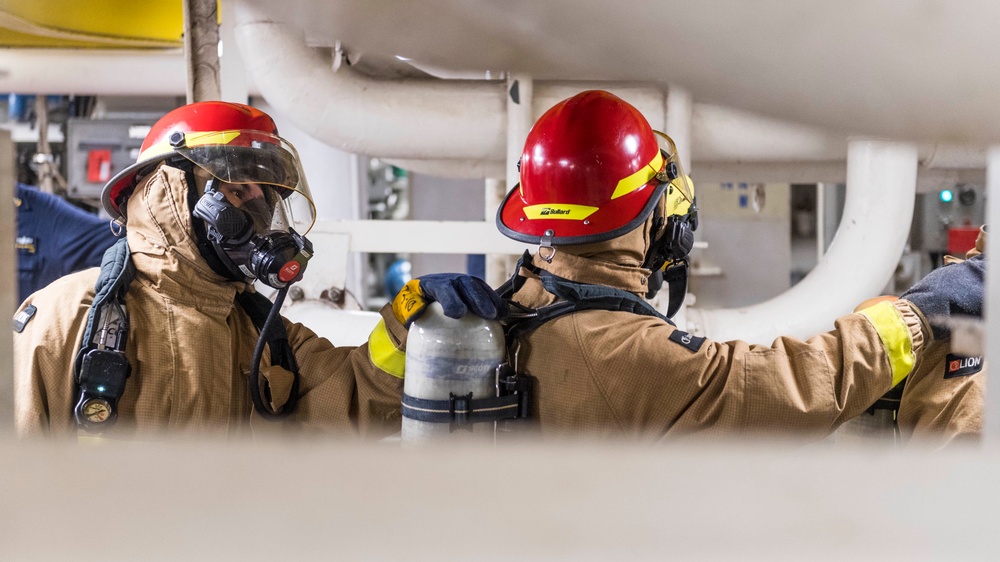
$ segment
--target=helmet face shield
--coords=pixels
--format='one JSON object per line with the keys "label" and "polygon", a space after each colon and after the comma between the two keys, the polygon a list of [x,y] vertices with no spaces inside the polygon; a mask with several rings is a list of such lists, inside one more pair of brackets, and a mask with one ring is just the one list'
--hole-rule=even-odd
{"label": "helmet face shield", "polygon": [[178,154],[189,160],[218,181],[217,190],[225,194],[230,203],[245,210],[252,215],[257,232],[292,229],[303,235],[310,230],[315,221],[315,211],[308,185],[297,154],[291,144],[277,136],[257,131],[224,131],[220,132],[186,134],[186,147],[176,150]]}
{"label": "helmet face shield", "polygon": [[[287,142],[277,137],[277,127],[269,115],[253,107],[243,104],[218,101],[201,101],[181,106],[167,113],[153,125],[143,141],[136,162],[115,174],[107,183],[101,193],[102,206],[118,224],[125,224],[126,202],[142,177],[162,162],[181,157],[183,152],[188,152],[190,160],[209,170],[221,180],[239,183],[246,181],[276,185],[309,196],[295,151]],[[236,149],[255,150],[273,148],[272,157],[262,155],[249,159],[219,150],[226,146]]]}

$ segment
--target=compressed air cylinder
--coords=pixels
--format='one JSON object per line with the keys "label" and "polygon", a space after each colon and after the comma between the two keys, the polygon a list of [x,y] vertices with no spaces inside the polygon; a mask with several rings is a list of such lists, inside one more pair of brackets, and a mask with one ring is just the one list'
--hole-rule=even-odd
{"label": "compressed air cylinder", "polygon": [[[429,400],[448,400],[451,395],[465,396],[472,392],[472,399],[496,397],[496,369],[504,361],[505,347],[502,327],[499,322],[482,319],[470,314],[458,319],[446,318],[439,303],[433,302],[422,316],[411,324],[407,338],[404,388],[404,392],[411,397]],[[446,441],[493,441],[495,423],[491,421],[465,424],[460,426],[455,424],[415,420],[407,416],[405,407],[401,435],[404,444]]]}

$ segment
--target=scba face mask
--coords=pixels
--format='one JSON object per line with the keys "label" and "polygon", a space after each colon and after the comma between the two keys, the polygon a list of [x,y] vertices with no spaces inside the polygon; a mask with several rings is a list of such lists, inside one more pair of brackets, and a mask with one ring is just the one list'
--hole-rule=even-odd
{"label": "scba face mask", "polygon": [[206,182],[205,189],[194,208],[193,215],[205,221],[205,235],[222,264],[233,278],[249,282],[258,279],[272,288],[281,289],[300,279],[312,254],[312,245],[306,238],[291,227],[279,189],[266,184],[232,184],[212,178]]}
{"label": "scba face mask", "polygon": [[204,185],[204,191],[193,208],[193,215],[205,222],[205,237],[229,278],[249,282],[257,279],[279,290],[300,279],[313,249],[305,236],[315,220],[315,212],[296,150],[282,138],[265,132],[241,130],[179,135],[175,152],[192,163],[197,185]]}
{"label": "scba face mask", "polygon": [[[260,331],[247,381],[255,410],[267,420],[285,417],[294,410],[298,392],[299,372],[279,314],[290,284],[300,280],[312,253],[312,245],[304,236],[315,220],[314,207],[294,148],[276,136],[243,131],[230,133],[249,141],[249,146],[235,146],[231,144],[199,145],[192,150],[177,151],[195,165],[192,171],[197,185],[204,185],[204,191],[193,206],[192,215],[198,219],[195,229],[203,255],[211,251],[219,259],[210,261],[212,267],[233,279],[250,283],[256,279],[278,290],[273,302],[250,291],[240,292],[236,298],[252,318]],[[277,409],[270,405],[271,387],[258,376],[265,346],[270,349],[272,364],[278,364],[294,374],[288,401]]]}

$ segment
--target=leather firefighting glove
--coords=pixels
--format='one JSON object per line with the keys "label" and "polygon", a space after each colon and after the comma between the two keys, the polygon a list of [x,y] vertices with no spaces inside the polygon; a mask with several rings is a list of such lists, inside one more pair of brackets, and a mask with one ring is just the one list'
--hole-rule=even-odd
{"label": "leather firefighting glove", "polygon": [[948,327],[942,324],[941,320],[957,315],[981,317],[984,291],[985,253],[964,261],[944,266],[933,271],[900,296],[917,307],[931,325],[935,339],[947,338],[950,334]]}
{"label": "leather firefighting glove", "polygon": [[490,320],[501,320],[507,316],[508,310],[506,302],[481,279],[468,275],[452,273],[442,273],[423,276],[411,280],[401,289],[392,302],[392,310],[395,317],[407,329],[411,323],[423,314],[430,302],[436,301],[440,303],[446,316],[453,318],[459,318],[470,312],[479,317]]}

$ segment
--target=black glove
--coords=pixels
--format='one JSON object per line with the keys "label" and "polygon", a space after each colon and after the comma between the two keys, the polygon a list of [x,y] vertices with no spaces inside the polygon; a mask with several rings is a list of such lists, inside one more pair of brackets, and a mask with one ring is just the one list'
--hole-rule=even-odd
{"label": "black glove", "polygon": [[917,307],[931,323],[935,338],[947,338],[951,333],[947,327],[934,322],[938,319],[958,315],[981,317],[982,313],[984,286],[984,276],[986,264],[985,255],[981,254],[963,262],[944,266],[933,271],[904,293],[901,298],[909,301]]}
{"label": "black glove", "polygon": [[430,302],[436,301],[441,304],[445,315],[452,318],[460,318],[468,312],[485,319],[498,320],[507,317],[508,309],[506,302],[481,279],[468,275],[452,273],[443,273],[424,276],[409,281],[392,301],[393,314],[400,323],[407,327],[424,312]]}

